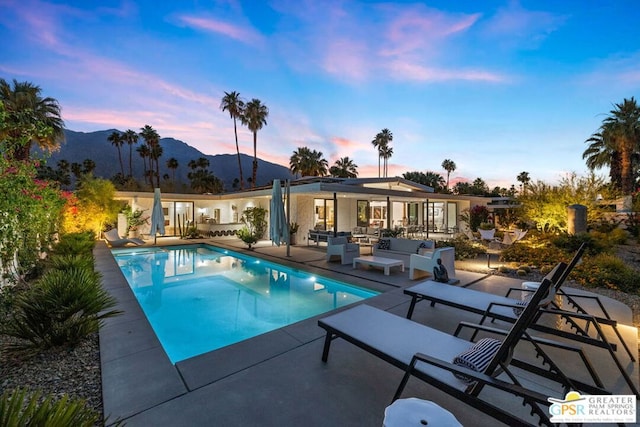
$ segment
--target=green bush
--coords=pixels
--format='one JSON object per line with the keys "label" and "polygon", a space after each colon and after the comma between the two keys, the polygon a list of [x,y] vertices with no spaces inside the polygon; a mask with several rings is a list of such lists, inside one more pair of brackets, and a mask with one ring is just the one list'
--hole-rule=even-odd
{"label": "green bush", "polygon": [[92,333],[98,331],[102,319],[120,314],[119,310],[106,311],[115,306],[116,300],[101,288],[99,274],[91,270],[82,268],[71,268],[67,270],[50,270],[28,290],[19,294],[14,301],[14,308],[1,331],[20,340],[8,349],[16,353],[33,354],[45,349],[58,346],[73,346]]}
{"label": "green bush", "polygon": [[619,228],[617,228],[608,233],[607,238],[610,243],[614,245],[624,245],[629,237],[629,233],[626,230]]}
{"label": "green bush", "polygon": [[91,253],[95,245],[95,241],[91,232],[79,232],[75,233],[69,233],[61,235],[59,242],[55,245],[54,250],[55,253],[72,255],[77,254],[84,254]]}
{"label": "green bush", "polygon": [[518,269],[516,272],[517,275],[523,277],[521,276],[526,276],[528,274],[526,270],[522,269]]}
{"label": "green bush", "polygon": [[580,284],[586,287],[604,287],[622,291],[627,293],[638,294],[640,284],[637,280],[638,272],[629,267],[620,259],[614,255],[606,254],[600,254],[595,256],[583,258],[583,262],[577,265],[570,276]]}
{"label": "green bush", "polygon": [[28,393],[26,389],[17,389],[13,391],[6,391],[0,397],[0,427],[27,426],[67,427],[68,426],[91,427],[98,424],[101,420],[100,414],[87,407],[84,400],[70,399],[68,395],[64,395],[61,399],[54,401],[52,395],[42,396],[42,392]]}
{"label": "green bush", "polygon": [[554,265],[563,260],[570,258],[565,251],[549,243],[532,246],[525,244],[516,243],[503,249],[501,253],[501,260],[507,262],[515,262],[521,264],[533,265],[539,268],[542,268],[547,265]]}
{"label": "green bush", "polygon": [[574,252],[578,250],[580,246],[584,243],[586,244],[585,252],[594,255],[601,253],[607,250],[611,247],[607,240],[605,239],[598,238],[591,233],[578,233],[574,235],[564,233],[552,239],[552,243],[559,248],[569,252]]}
{"label": "green bush", "polygon": [[436,248],[443,247],[455,247],[455,259],[460,260],[471,259],[475,258],[479,255],[486,253],[486,248],[483,246],[470,241],[465,236],[458,236],[453,239],[444,241],[436,241],[435,244]]}
{"label": "green bush", "polygon": [[53,254],[49,262],[49,268],[57,270],[68,270],[76,268],[79,269],[86,269],[90,271],[94,271],[94,260],[92,254],[67,254],[63,255]]}

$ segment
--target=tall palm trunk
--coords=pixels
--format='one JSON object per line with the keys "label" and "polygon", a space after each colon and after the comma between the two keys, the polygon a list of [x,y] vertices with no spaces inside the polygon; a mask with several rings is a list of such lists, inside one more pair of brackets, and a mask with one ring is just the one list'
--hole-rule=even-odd
{"label": "tall palm trunk", "polygon": [[133,175],[133,169],[132,154],[133,148],[132,150],[133,144],[129,143],[129,176],[132,177]]}
{"label": "tall palm trunk", "polygon": [[239,169],[240,187],[240,191],[244,189],[244,184],[242,167],[238,141],[237,130],[236,119],[234,115],[234,127],[235,141],[237,152],[238,163]]}
{"label": "tall palm trunk", "polygon": [[622,186],[622,190],[624,194],[631,194],[633,191],[634,184],[633,186],[632,159],[632,154],[626,145],[620,152],[621,181]]}
{"label": "tall palm trunk", "polygon": [[253,137],[254,157],[253,161],[252,182],[252,188],[255,188],[256,185],[257,175],[258,164],[257,159],[257,132],[253,132]]}
{"label": "tall palm trunk", "polygon": [[121,151],[121,147],[119,146],[117,146],[118,151],[118,155],[119,161],[121,168],[121,173],[123,177],[124,175],[124,170],[122,158]]}

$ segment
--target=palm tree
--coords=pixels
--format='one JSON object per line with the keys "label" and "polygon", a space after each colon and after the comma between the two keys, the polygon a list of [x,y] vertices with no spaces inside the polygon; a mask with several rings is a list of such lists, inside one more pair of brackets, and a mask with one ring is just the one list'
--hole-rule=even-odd
{"label": "palm tree", "polygon": [[313,149],[313,151],[306,147],[300,147],[296,152],[295,150],[290,159],[290,169],[294,174],[298,174],[301,176],[326,176],[327,172],[328,164],[327,160],[323,158],[323,154]]}
{"label": "palm tree", "polygon": [[143,174],[146,184],[148,175],[147,172],[148,168],[147,167],[147,158],[149,158],[150,152],[149,146],[145,144],[140,145],[136,150],[140,156],[143,160]]}
{"label": "palm tree", "polygon": [[19,82],[13,79],[13,88],[5,79],[0,79],[0,103],[4,104],[8,124],[6,134],[0,134],[0,142],[10,142],[14,144],[9,155],[16,160],[29,160],[32,143],[35,141],[40,148],[51,151],[57,147],[64,137],[64,123],[61,117],[61,110],[57,100],[49,97],[41,98],[41,88],[29,82]]}
{"label": "palm tree", "polygon": [[151,183],[153,186],[153,178],[155,175],[157,188],[161,187],[160,186],[159,159],[162,154],[163,150],[159,143],[160,141],[160,137],[156,130],[149,125],[146,125],[140,129],[140,136],[144,139],[146,144],[149,148],[149,153],[150,165],[149,169],[151,170]]}
{"label": "palm tree", "polygon": [[388,177],[388,159],[392,157],[393,153],[393,148],[386,144],[385,144],[380,147],[380,156],[382,157],[383,161],[383,169],[384,177]]}
{"label": "palm tree", "polygon": [[179,164],[178,160],[172,157],[173,158],[168,159],[166,163],[167,168],[171,170],[172,172],[172,181],[174,185],[175,183],[175,172],[179,165]]}
{"label": "palm tree", "polygon": [[375,137],[372,141],[372,145],[378,150],[379,160],[379,178],[381,175],[381,168],[380,161],[383,156],[383,152],[385,152],[388,148],[389,143],[393,140],[393,136],[389,129],[383,128]]}
{"label": "palm tree", "polygon": [[529,184],[531,180],[529,176],[529,172],[523,171],[517,176],[517,180],[521,183],[521,192],[522,194],[526,194],[527,185]]}
{"label": "palm tree", "polygon": [[446,185],[445,179],[438,173],[427,171],[424,175],[424,184],[433,188],[435,192],[442,192],[442,190],[446,189],[445,185]]}
{"label": "palm tree", "polygon": [[235,141],[238,161],[240,190],[244,189],[244,181],[240,154],[238,141],[236,119],[241,117],[243,115],[244,107],[244,101],[240,98],[240,94],[235,91],[230,93],[226,92],[221,102],[220,107],[223,111],[228,111],[233,120],[234,126]]}
{"label": "palm tree", "polygon": [[346,178],[356,178],[358,175],[357,168],[358,166],[348,157],[344,157],[335,161],[335,164],[329,170],[330,175],[335,177]]}
{"label": "palm tree", "polygon": [[241,117],[242,123],[246,125],[253,134],[253,142],[254,154],[251,186],[256,187],[258,165],[257,156],[257,133],[261,128],[267,124],[266,118],[267,119],[269,112],[268,108],[258,99],[255,98],[246,104],[244,111]]}
{"label": "palm tree", "polygon": [[586,159],[587,165],[591,170],[605,166],[610,166],[610,175],[612,184],[626,194],[633,192],[635,181],[637,177],[637,167],[640,162],[640,108],[633,97],[629,99],[624,99],[622,103],[614,104],[615,108],[610,111],[610,115],[604,120],[598,131],[585,141],[591,143],[583,154],[583,159]]}
{"label": "palm tree", "polygon": [[447,171],[446,186],[447,192],[449,189],[450,176],[451,172],[452,172],[456,170],[456,163],[449,159],[445,159],[442,163],[442,168]]}
{"label": "palm tree", "polygon": [[127,129],[129,130],[125,131],[123,136],[124,140],[129,146],[129,177],[133,176],[132,157],[133,145],[137,144],[139,137],[137,133],[131,129]]}
{"label": "palm tree", "polygon": [[111,144],[117,148],[119,161],[121,168],[121,173],[123,177],[124,175],[124,171],[121,153],[121,148],[124,142],[124,139],[122,135],[117,131],[113,131],[107,138],[107,140],[112,143]]}

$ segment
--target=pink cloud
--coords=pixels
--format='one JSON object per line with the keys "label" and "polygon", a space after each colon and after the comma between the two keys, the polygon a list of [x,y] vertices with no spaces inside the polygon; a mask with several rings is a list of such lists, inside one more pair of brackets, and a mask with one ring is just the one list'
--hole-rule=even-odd
{"label": "pink cloud", "polygon": [[427,67],[419,64],[402,61],[395,61],[389,64],[389,69],[393,77],[400,80],[405,79],[420,81],[446,81],[453,80],[476,81],[481,81],[493,83],[500,83],[510,80],[505,76],[487,71],[479,70],[449,69],[440,69]]}
{"label": "pink cloud", "polygon": [[263,38],[258,32],[251,28],[245,28],[222,21],[211,18],[202,18],[190,16],[182,16],[178,19],[184,23],[193,28],[222,35],[249,45],[260,44],[263,42]]}

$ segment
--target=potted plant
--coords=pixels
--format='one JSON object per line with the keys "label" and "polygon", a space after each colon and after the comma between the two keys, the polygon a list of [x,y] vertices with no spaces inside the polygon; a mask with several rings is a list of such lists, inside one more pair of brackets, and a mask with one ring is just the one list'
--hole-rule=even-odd
{"label": "potted plant", "polygon": [[129,207],[126,208],[125,213],[127,219],[128,237],[134,238],[139,236],[139,227],[145,224],[148,224],[149,217],[144,215],[144,211],[138,209],[134,210]]}
{"label": "potted plant", "polygon": [[289,228],[290,245],[295,245],[296,243],[296,234],[299,228],[299,224],[295,222],[291,222]]}

